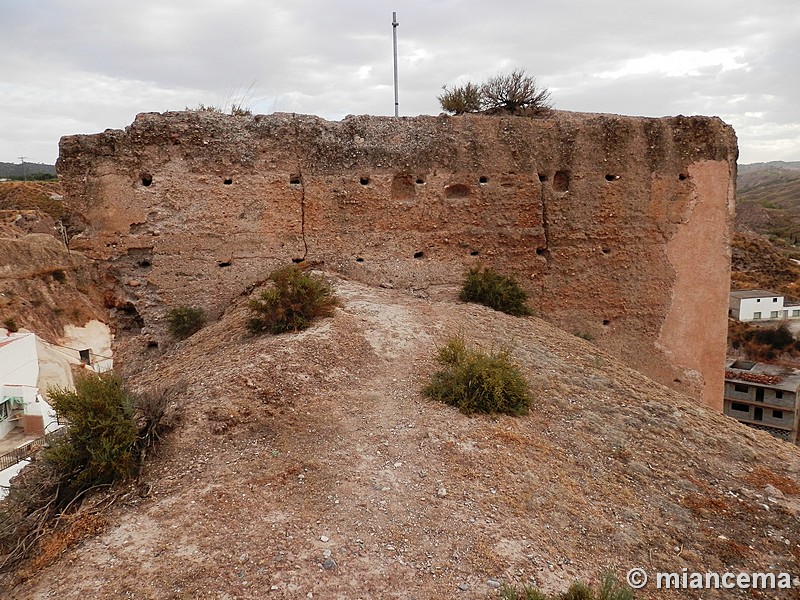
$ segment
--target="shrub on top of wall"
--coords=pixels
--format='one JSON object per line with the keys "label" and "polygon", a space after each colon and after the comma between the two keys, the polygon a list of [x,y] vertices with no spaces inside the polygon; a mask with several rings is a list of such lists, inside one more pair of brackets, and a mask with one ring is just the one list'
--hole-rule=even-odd
{"label": "shrub on top of wall", "polygon": [[273,271],[269,277],[273,284],[271,288],[263,292],[259,298],[251,301],[249,307],[256,314],[246,323],[250,333],[257,334],[266,332],[276,334],[287,332],[297,332],[308,328],[315,319],[330,316],[339,302],[328,283],[321,277],[313,276],[294,264]]}
{"label": "shrub on top of wall", "polygon": [[518,284],[514,278],[500,274],[489,267],[474,267],[469,270],[460,294],[460,299],[469,302],[478,303],[514,316],[528,316],[533,313],[527,305],[527,294]]}

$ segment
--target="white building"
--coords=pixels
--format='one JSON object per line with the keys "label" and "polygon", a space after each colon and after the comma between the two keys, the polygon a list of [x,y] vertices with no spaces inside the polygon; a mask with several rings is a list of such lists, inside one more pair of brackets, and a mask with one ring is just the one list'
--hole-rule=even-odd
{"label": "white building", "polygon": [[27,434],[41,434],[51,430],[56,421],[55,413],[39,392],[40,369],[36,335],[32,333],[19,333],[0,338],[0,440],[16,428],[20,428]]}
{"label": "white building", "polygon": [[800,318],[800,305],[786,304],[782,295],[766,290],[739,290],[730,292],[729,301],[729,316],[739,321],[755,321]]}
{"label": "white building", "polygon": [[67,326],[60,344],[51,344],[31,333],[11,333],[0,327],[0,498],[4,497],[9,482],[28,461],[17,462],[25,455],[20,453],[20,448],[27,449],[33,444],[38,447],[43,441],[43,436],[57,430],[59,426],[55,412],[47,401],[47,390],[52,387],[74,389],[73,366],[82,364],[95,372],[103,372],[114,367],[111,352],[111,332],[106,325],[98,321],[93,321],[82,327]]}

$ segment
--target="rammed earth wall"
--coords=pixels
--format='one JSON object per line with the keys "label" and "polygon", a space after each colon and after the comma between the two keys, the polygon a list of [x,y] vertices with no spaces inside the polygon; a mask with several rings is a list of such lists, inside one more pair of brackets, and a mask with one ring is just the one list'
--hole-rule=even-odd
{"label": "rammed earth wall", "polygon": [[241,117],[192,111],[141,115],[125,130],[62,138],[58,167],[69,203],[84,214],[88,228],[71,239],[71,246],[109,263],[152,336],[161,335],[165,310],[176,305],[201,305],[212,315],[275,267],[301,257],[365,282],[403,287],[458,283],[467,267],[479,261],[516,275],[531,294],[536,312],[574,333],[592,336],[595,343],[660,382],[693,395],[712,408],[721,410],[729,280],[729,237],[732,220],[737,149],[733,130],[717,118],[681,117],[655,119],[558,112],[539,118],[484,116],[398,118],[359,116],[332,123],[312,116],[287,114]]}

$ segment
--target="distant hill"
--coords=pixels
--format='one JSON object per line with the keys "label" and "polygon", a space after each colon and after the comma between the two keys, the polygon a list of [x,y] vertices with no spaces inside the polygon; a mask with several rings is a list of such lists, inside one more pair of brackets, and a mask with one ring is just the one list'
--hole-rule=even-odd
{"label": "distant hill", "polygon": [[792,244],[800,243],[800,162],[774,162],[739,165],[737,181],[737,212],[736,221],[737,227],[745,227],[759,233],[782,238]]}
{"label": "distant hill", "polygon": [[0,162],[0,178],[19,177],[30,176],[36,174],[43,174],[56,175],[56,170],[54,165],[35,163],[28,163],[20,164]]}
{"label": "distant hill", "polygon": [[793,161],[789,162],[785,161],[772,161],[764,163],[765,162],[745,164],[739,164],[738,169],[740,174],[747,172],[773,168],[791,170],[800,170],[800,161]]}

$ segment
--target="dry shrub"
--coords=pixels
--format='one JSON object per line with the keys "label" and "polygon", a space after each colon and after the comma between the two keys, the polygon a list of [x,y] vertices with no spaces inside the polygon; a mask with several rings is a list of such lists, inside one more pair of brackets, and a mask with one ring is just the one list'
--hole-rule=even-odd
{"label": "dry shrub", "polygon": [[272,272],[269,277],[274,285],[261,294],[260,298],[250,302],[250,309],[257,314],[248,321],[247,328],[253,334],[268,332],[274,334],[289,332],[297,332],[308,328],[315,319],[331,316],[339,303],[331,288],[323,278],[314,276],[305,272],[296,265],[290,265]]}
{"label": "dry shrub", "polygon": [[443,368],[432,376],[430,383],[423,389],[423,393],[431,398],[456,407],[465,414],[482,413],[503,413],[517,416],[527,413],[531,402],[531,398],[527,382],[522,375],[518,366],[512,362],[509,351],[503,348],[495,352],[486,353],[477,349],[468,348],[462,335],[449,340],[438,352],[437,361]]}
{"label": "dry shrub", "polygon": [[488,79],[481,87],[484,109],[500,109],[510,112],[516,112],[522,109],[527,109],[534,112],[546,111],[551,108],[550,99],[550,92],[545,88],[539,86],[534,77],[527,75],[523,69],[516,69],[508,74],[499,74]]}
{"label": "dry shrub", "polygon": [[135,412],[137,432],[137,446],[140,462],[144,461],[147,454],[153,450],[161,440],[164,434],[174,428],[178,421],[181,413],[177,408],[177,399],[186,386],[185,381],[179,380],[171,384],[162,384],[136,396],[135,401]]}
{"label": "dry shrub", "polygon": [[551,110],[550,91],[538,84],[535,78],[529,75],[522,69],[515,69],[511,73],[495,75],[480,85],[469,82],[464,85],[448,89],[445,84],[443,94],[437,97],[443,110],[455,114],[472,113],[482,111],[520,113],[533,115]]}
{"label": "dry shrub", "polygon": [[62,522],[47,536],[43,538],[33,559],[17,575],[22,579],[27,579],[33,576],[42,568],[48,565],[55,560],[68,548],[75,543],[101,532],[107,526],[107,520],[101,515],[87,511],[72,514],[65,517]]}
{"label": "dry shrub", "polygon": [[61,479],[60,475],[53,465],[41,460],[36,460],[22,470],[18,476],[14,478],[8,494],[0,503],[0,573],[16,565],[21,560],[30,555],[60,509],[57,504],[59,486]]}
{"label": "dry shrub", "polygon": [[76,378],[75,390],[49,390],[51,405],[70,423],[64,434],[45,450],[13,480],[8,494],[0,503],[0,572],[16,567],[20,562],[36,553],[40,558],[29,566],[33,568],[102,524],[95,512],[79,513],[82,500],[92,491],[107,487],[136,473],[146,455],[174,422],[174,399],[185,386],[180,382],[137,396],[128,391],[120,379],[111,372],[100,375],[84,374]]}

